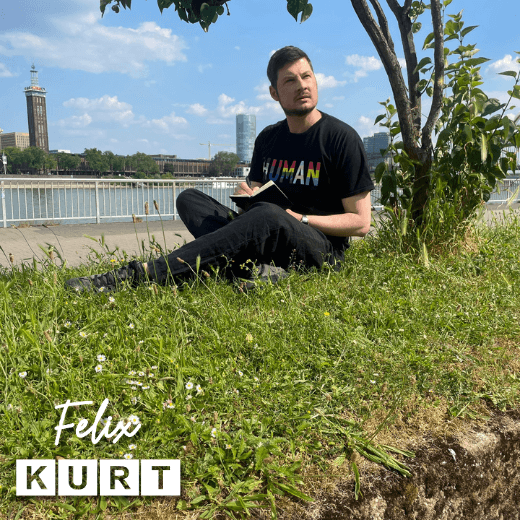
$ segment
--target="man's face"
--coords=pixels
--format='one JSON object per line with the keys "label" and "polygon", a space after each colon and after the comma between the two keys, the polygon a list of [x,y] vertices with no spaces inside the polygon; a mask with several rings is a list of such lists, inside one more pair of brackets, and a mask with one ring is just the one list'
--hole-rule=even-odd
{"label": "man's face", "polygon": [[281,68],[278,73],[277,88],[269,87],[272,98],[279,103],[287,116],[305,116],[314,110],[318,101],[317,81],[309,63],[304,57]]}

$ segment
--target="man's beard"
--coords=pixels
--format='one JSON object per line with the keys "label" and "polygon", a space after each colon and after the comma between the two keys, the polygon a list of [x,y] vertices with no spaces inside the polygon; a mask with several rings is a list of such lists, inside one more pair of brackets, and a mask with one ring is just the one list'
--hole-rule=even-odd
{"label": "man's beard", "polygon": [[312,112],[316,107],[312,107],[297,109],[285,109],[282,105],[282,108],[286,116],[304,117],[305,116]]}

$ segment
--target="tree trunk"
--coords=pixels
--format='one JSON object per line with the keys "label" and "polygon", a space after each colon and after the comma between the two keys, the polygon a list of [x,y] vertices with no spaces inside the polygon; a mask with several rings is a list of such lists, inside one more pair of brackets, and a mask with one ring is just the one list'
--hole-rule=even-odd
{"label": "tree trunk", "polygon": [[439,115],[442,104],[444,65],[444,42],[440,0],[431,0],[432,25],[435,38],[434,63],[434,88],[431,108],[426,122],[421,131],[421,92],[417,91],[420,75],[416,69],[418,63],[413,36],[413,25],[409,15],[413,0],[405,0],[402,6],[395,0],[387,0],[388,5],[397,19],[407,66],[408,89],[402,74],[402,70],[396,55],[393,42],[390,35],[386,18],[378,0],[369,0],[377,16],[379,25],[373,17],[366,0],[351,0],[354,10],[374,45],[383,64],[390,83],[398,115],[404,150],[416,164],[413,178],[412,217],[417,225],[421,224],[430,189],[430,174],[433,147],[431,137],[434,125]]}

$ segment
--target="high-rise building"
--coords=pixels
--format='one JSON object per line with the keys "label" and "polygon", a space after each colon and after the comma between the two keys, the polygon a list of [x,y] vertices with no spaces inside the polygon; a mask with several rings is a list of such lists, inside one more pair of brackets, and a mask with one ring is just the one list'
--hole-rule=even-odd
{"label": "high-rise building", "polygon": [[236,114],[236,152],[241,162],[251,162],[256,136],[256,116],[254,115]]}
{"label": "high-rise building", "polygon": [[9,133],[0,133],[0,151],[8,147],[14,147],[19,148],[21,151],[30,146],[29,141],[29,133],[11,132]]}
{"label": "high-rise building", "polygon": [[367,157],[369,170],[372,174],[381,162],[385,162],[390,166],[392,163],[392,156],[390,153],[385,155],[384,158],[381,154],[381,150],[386,150],[390,143],[390,133],[380,132],[375,134],[372,136],[363,138],[363,144]]}
{"label": "high-rise building", "polygon": [[379,154],[381,157],[381,150],[385,150],[389,146],[390,142],[390,137],[389,133],[381,132],[375,134],[372,136],[363,138],[363,143],[365,150],[367,154]]}
{"label": "high-rise building", "polygon": [[28,119],[29,135],[30,146],[34,147],[38,147],[48,153],[49,151],[47,123],[46,106],[46,90],[38,85],[38,74],[33,63],[31,70],[31,86],[24,89],[26,95]]}

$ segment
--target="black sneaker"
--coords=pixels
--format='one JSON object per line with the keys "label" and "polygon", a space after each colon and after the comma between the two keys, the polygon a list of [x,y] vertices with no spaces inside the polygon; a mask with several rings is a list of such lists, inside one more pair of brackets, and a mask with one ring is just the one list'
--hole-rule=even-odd
{"label": "black sneaker", "polygon": [[147,278],[142,264],[137,261],[132,261],[126,266],[117,270],[98,275],[95,275],[70,279],[65,282],[66,286],[80,292],[88,291],[103,292],[110,292],[121,288],[122,282],[126,281],[133,285]]}
{"label": "black sneaker", "polygon": [[239,285],[239,289],[244,292],[250,291],[268,283],[275,284],[280,280],[287,277],[288,275],[287,271],[282,268],[267,264],[259,264],[255,269],[250,280],[242,280]]}

